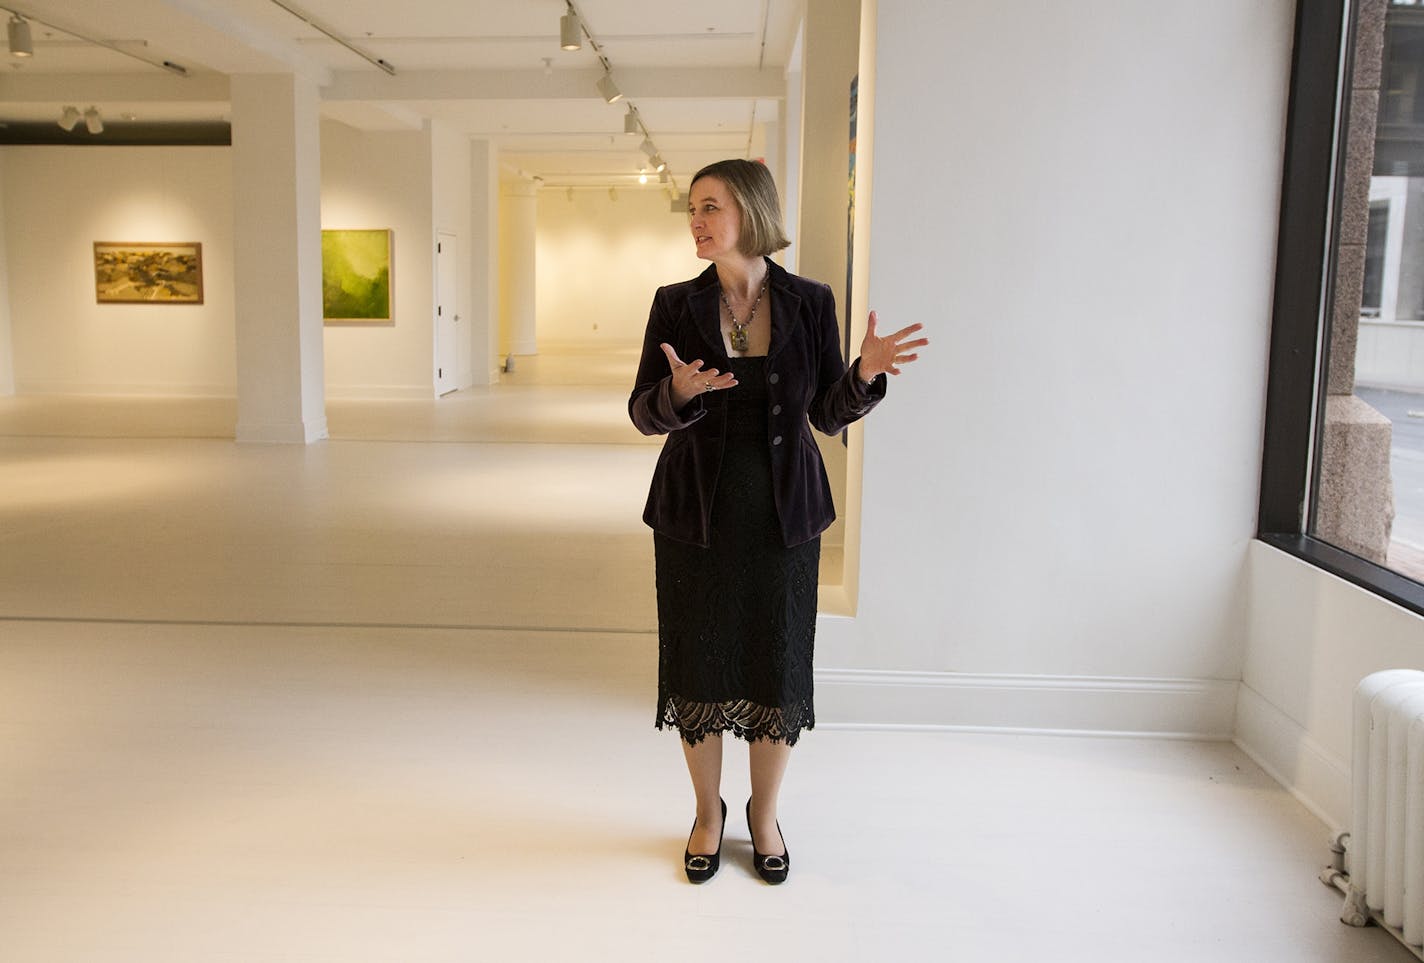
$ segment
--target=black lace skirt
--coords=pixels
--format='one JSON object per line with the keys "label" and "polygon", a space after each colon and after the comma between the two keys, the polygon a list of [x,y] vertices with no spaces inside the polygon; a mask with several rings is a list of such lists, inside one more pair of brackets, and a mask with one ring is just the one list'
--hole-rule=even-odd
{"label": "black lace skirt", "polygon": [[675,727],[691,745],[710,735],[728,732],[749,740],[765,738],[794,745],[802,730],[814,727],[812,670],[820,547],[819,538],[788,549],[783,544],[772,491],[763,358],[735,358],[731,364],[740,384],[728,392],[728,433],[712,509],[710,547],[702,548],[654,534],[660,651],[657,727]]}

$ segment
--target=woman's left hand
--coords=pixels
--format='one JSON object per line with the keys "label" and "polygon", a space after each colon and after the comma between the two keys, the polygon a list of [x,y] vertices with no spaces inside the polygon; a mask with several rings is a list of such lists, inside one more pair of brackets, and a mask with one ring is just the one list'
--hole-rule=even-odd
{"label": "woman's left hand", "polygon": [[859,377],[868,383],[881,373],[899,375],[901,366],[917,360],[918,355],[914,350],[929,344],[928,339],[907,340],[912,335],[921,330],[923,325],[917,322],[883,338],[877,335],[877,315],[875,311],[870,311],[866,333],[860,351]]}

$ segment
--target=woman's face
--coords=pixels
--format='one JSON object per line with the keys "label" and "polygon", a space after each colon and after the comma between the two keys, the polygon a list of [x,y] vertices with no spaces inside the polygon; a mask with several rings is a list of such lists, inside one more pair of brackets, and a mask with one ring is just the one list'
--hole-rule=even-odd
{"label": "woman's face", "polygon": [[691,186],[689,201],[690,229],[696,245],[696,253],[699,258],[716,261],[724,257],[739,255],[738,245],[742,212],[724,183],[716,177],[704,176]]}

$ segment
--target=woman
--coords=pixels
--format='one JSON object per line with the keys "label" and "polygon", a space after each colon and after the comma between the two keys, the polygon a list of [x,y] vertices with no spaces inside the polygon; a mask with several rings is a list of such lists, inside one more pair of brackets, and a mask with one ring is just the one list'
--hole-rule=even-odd
{"label": "woman", "polygon": [[789,274],[766,256],[787,247],[775,185],[764,164],[729,159],[700,170],[689,189],[690,226],[698,257],[713,263],[699,278],[661,288],[655,294],[628,412],[640,432],[668,435],[656,467],[643,519],[654,529],[660,648],[657,726],[678,728],[698,805],[684,859],[688,881],[703,883],[718,871],[727,806],[720,798],[723,732],[748,740],[752,794],[745,807],[757,874],[769,884],[786,880],[790,860],[777,820],[777,799],[789,754],[802,729],[813,728],[812,673],[820,535],[835,518],[823,462],[807,423],[830,435],[869,412],[886,392],[886,374],[897,374],[927,340],[906,340],[922,326],[914,324],[882,339],[872,311],[859,358],[846,370],[832,295],[828,286]]}

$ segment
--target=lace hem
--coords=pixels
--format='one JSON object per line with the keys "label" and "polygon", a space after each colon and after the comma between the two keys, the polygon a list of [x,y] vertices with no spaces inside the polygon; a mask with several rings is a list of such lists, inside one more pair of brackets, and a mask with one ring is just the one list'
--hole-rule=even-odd
{"label": "lace hem", "polygon": [[749,742],[761,739],[795,745],[802,730],[814,729],[814,716],[809,706],[794,706],[786,709],[765,706],[746,700],[709,703],[688,701],[676,696],[668,696],[656,723],[657,729],[676,728],[688,745],[695,745],[708,736],[728,732]]}

